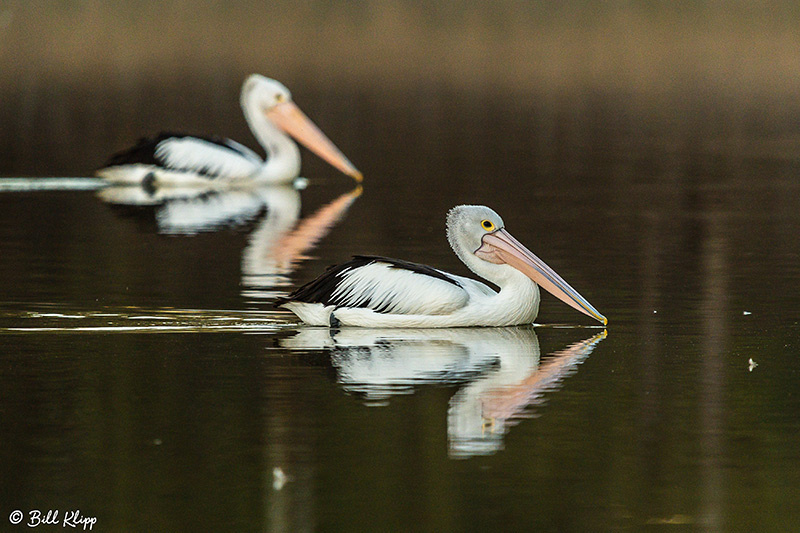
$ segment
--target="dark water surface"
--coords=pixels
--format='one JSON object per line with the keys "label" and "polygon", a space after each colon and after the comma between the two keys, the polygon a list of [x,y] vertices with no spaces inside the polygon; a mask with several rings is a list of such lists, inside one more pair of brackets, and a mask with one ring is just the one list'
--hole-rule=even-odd
{"label": "dark water surface", "polygon": [[[406,94],[342,88],[330,90],[293,88],[296,101],[365,173],[364,190],[304,152],[305,189],[273,188],[217,194],[107,190],[0,192],[0,488],[0,530],[20,531],[7,520],[13,510],[77,509],[97,519],[97,531],[637,530],[788,531],[800,529],[800,325],[800,106],[788,102],[669,97],[654,99],[622,94],[497,94],[428,87]],[[272,310],[271,300],[353,253],[374,253],[409,259],[466,275],[444,238],[444,214],[458,203],[484,203],[499,211],[511,233],[546,261],[610,319],[606,331],[546,294],[536,327],[429,331],[303,328],[290,314]],[[102,117],[127,95],[111,93],[97,103],[95,128],[67,115],[55,124],[35,118],[48,115],[48,103],[31,104],[26,119],[5,108],[7,145],[0,170],[7,177],[89,176],[106,155],[146,133],[177,126],[227,135],[255,146],[236,108],[237,82],[233,79],[176,108],[129,104],[119,124]]]}

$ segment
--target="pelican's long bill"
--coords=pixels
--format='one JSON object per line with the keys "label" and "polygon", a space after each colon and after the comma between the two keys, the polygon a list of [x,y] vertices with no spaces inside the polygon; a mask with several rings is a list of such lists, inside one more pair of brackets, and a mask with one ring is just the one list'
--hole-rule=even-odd
{"label": "pelican's long bill", "polygon": [[276,105],[266,112],[267,118],[284,131],[296,139],[323,159],[342,172],[352,177],[358,182],[362,182],[362,175],[347,158],[309,118],[292,101],[286,101]]}
{"label": "pelican's long bill", "polygon": [[522,272],[543,288],[567,304],[579,311],[594,318],[602,323],[607,325],[607,319],[601,314],[583,297],[546,264],[518,241],[504,229],[500,229],[491,233],[484,235],[481,247],[474,253],[479,257],[496,264],[505,263]]}

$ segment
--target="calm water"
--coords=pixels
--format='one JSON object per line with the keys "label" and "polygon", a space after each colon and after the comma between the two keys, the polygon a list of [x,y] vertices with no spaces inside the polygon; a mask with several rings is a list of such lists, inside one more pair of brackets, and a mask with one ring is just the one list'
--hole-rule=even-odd
{"label": "calm water", "polygon": [[[432,86],[411,94],[293,87],[296,100],[365,173],[364,191],[304,152],[305,189],[290,187],[197,195],[190,192],[139,189],[0,191],[0,530],[22,531],[7,520],[13,510],[77,510],[96,519],[95,531],[627,530],[794,531],[800,528],[800,105],[671,98],[659,102],[627,95],[497,95],[464,93]],[[510,232],[545,260],[611,320],[606,331],[547,295],[537,320],[543,325],[503,329],[365,330],[300,327],[290,315],[271,309],[271,300],[353,253],[376,252],[468,274],[445,244],[444,215],[456,203],[486,203],[503,215]],[[254,145],[236,109],[235,79],[197,96],[197,106],[147,113],[135,125],[106,123],[101,132],[66,117],[59,126],[24,121],[46,115],[47,103],[5,130],[12,140],[0,170],[7,177],[88,176],[106,155],[148,132],[184,123],[196,130],[225,134]],[[227,102],[195,128],[188,116],[220,97]],[[111,94],[98,101],[97,118],[126,94]],[[19,188],[20,181],[0,180],[0,187]]]}

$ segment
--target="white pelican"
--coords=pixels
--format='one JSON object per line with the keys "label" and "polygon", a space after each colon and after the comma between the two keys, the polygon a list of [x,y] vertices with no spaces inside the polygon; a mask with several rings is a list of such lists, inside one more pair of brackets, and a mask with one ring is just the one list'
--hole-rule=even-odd
{"label": "white pelican", "polygon": [[254,73],[243,84],[240,101],[245,117],[253,133],[266,152],[266,160],[262,160],[254,151],[232,140],[216,137],[197,137],[175,133],[162,133],[155,137],[142,139],[132,148],[113,155],[103,168],[97,171],[97,175],[115,183],[151,185],[155,183],[162,184],[189,185],[228,184],[244,181],[265,184],[289,183],[300,175],[300,154],[298,146],[290,139],[289,134],[336,168],[360,182],[363,176],[334,144],[319,130],[293,102],[289,90],[279,82]]}
{"label": "white pelican", "polygon": [[537,316],[540,298],[539,285],[572,307],[605,324],[608,320],[548,266],[507,232],[500,216],[488,207],[463,205],[451,209],[447,216],[447,238],[455,253],[471,271],[500,287],[499,293],[480,282],[410,262],[373,256],[356,256],[350,261],[330,268],[317,279],[301,287],[285,298],[278,300],[277,305],[290,310],[306,323],[319,326],[419,327],[507,326],[532,323]]}

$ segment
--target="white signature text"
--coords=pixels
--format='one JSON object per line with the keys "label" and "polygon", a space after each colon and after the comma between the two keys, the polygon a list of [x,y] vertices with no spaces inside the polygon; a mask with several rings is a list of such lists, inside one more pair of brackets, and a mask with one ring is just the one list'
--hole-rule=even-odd
{"label": "white signature text", "polygon": [[[82,515],[80,510],[70,510],[66,511],[62,514],[60,510],[52,510],[43,511],[35,509],[27,512],[27,521],[23,524],[30,528],[34,528],[44,525],[50,525],[75,528],[80,528],[85,531],[92,530],[97,521],[96,517]],[[25,513],[16,509],[9,516],[9,521],[15,525],[23,523],[25,519]]]}

